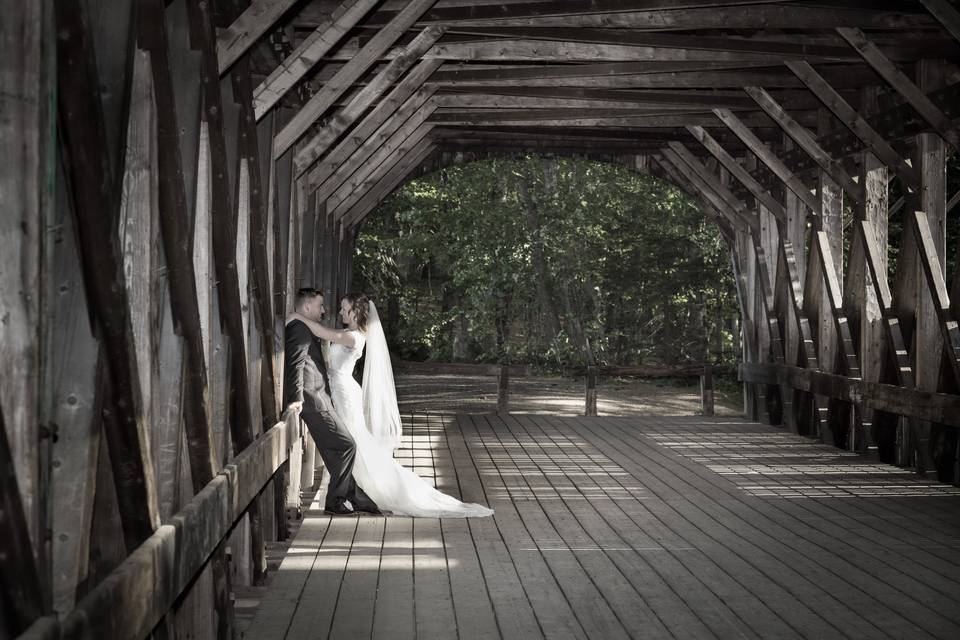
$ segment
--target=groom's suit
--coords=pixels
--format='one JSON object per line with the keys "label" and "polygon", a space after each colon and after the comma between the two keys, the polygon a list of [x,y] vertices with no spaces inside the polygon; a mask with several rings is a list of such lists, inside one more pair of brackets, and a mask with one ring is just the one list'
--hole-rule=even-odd
{"label": "groom's suit", "polygon": [[[303,402],[301,417],[306,424],[330,476],[325,505],[329,509],[343,499],[350,499],[356,508],[373,505],[361,491],[359,496],[352,474],[355,455],[355,442],[334,409],[330,395],[326,366],[319,341],[302,321],[295,320],[286,325],[285,330],[284,406],[297,402]],[[362,504],[356,504],[359,497]]]}

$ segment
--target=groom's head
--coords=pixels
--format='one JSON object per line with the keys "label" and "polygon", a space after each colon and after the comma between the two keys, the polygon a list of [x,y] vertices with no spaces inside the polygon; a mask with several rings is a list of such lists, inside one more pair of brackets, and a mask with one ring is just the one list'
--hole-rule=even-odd
{"label": "groom's head", "polygon": [[324,318],[326,310],[324,304],[324,300],[322,292],[313,288],[302,288],[297,291],[295,299],[295,310],[310,319],[319,322]]}

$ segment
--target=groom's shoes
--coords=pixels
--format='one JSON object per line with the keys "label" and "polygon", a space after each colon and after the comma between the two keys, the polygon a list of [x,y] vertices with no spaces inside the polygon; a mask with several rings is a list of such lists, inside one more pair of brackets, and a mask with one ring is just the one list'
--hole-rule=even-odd
{"label": "groom's shoes", "polygon": [[382,515],[382,513],[379,509],[376,504],[371,501],[367,503],[357,502],[354,506],[354,510],[357,512],[362,512],[367,513],[373,515]]}
{"label": "groom's shoes", "polygon": [[348,499],[344,498],[338,498],[331,504],[325,507],[324,513],[330,515],[354,515],[356,512]]}

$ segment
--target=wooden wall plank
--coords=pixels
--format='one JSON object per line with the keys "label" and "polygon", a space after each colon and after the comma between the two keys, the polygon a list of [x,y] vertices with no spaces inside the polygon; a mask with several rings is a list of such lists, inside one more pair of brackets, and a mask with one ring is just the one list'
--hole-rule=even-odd
{"label": "wooden wall plank", "polygon": [[277,159],[303,136],[311,125],[372,65],[391,47],[400,35],[415,23],[421,14],[432,6],[435,0],[412,0],[391,21],[388,25],[378,31],[363,48],[345,64],[330,81],[325,84],[277,134],[274,144],[274,154]]}
{"label": "wooden wall plank", "polygon": [[230,26],[219,31],[217,35],[217,55],[219,71],[223,74],[251,47],[264,35],[283,14],[295,4],[297,0],[254,0],[240,16],[236,18]]}
{"label": "wooden wall plank", "polygon": [[112,411],[107,412],[107,439],[109,443],[128,548],[133,549],[151,534],[159,521],[149,441],[132,344],[128,340],[131,330],[130,307],[123,281],[119,248],[116,244],[113,220],[119,205],[115,189],[117,182],[103,151],[107,147],[99,94],[91,94],[89,86],[98,86],[93,54],[79,2],[69,1],[58,6],[57,16],[58,44],[58,97],[63,145],[71,170],[71,183],[86,284],[110,362]]}
{"label": "wooden wall plank", "polygon": [[33,551],[39,557],[43,547],[40,535],[44,510],[40,472],[39,395],[41,237],[44,219],[53,203],[54,156],[53,151],[54,92],[50,70],[53,49],[50,45],[52,7],[46,3],[31,3],[26,6],[12,0],[3,0],[0,9],[5,17],[0,26],[0,75],[5,81],[0,97],[0,139],[5,140],[5,151],[0,162],[0,243],[0,314],[4,326],[0,334],[0,361],[16,364],[18,373],[0,378],[0,406],[6,414],[7,435],[16,472]]}
{"label": "wooden wall plank", "polygon": [[58,425],[57,438],[52,447],[51,498],[56,505],[51,518],[52,533],[51,550],[53,610],[62,614],[72,609],[78,584],[86,578],[90,533],[94,502],[98,451],[100,446],[100,420],[94,413],[98,346],[92,330],[76,242],[76,235],[61,164],[58,163],[56,219],[53,241],[59,248],[54,257],[52,287],[55,294],[46,299],[44,315],[58,321],[50,332],[52,343],[48,349],[48,364],[45,368],[44,383],[50,396],[45,423]]}

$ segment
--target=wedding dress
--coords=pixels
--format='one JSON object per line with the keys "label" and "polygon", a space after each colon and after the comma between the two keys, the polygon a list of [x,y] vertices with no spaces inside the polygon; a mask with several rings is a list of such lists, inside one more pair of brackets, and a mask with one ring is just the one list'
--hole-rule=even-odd
{"label": "wedding dress", "polygon": [[[353,370],[363,351],[367,338],[362,331],[352,331],[356,343],[352,348],[336,343],[330,343],[327,360],[330,388],[335,410],[345,423],[356,444],[356,456],[352,474],[356,482],[381,510],[400,515],[423,517],[480,517],[493,515],[493,510],[478,504],[464,503],[437,490],[417,475],[394,460],[392,451],[399,443],[399,420],[391,371],[388,386],[382,379],[371,388],[363,389],[353,378]],[[379,353],[378,332],[382,332],[372,302],[368,333],[372,339],[369,345],[365,369],[378,366],[390,367],[389,356]],[[374,416],[369,431],[365,414]],[[366,408],[364,402],[365,390],[368,400]],[[365,370],[365,381],[371,379]],[[396,414],[395,424],[392,415]]]}

